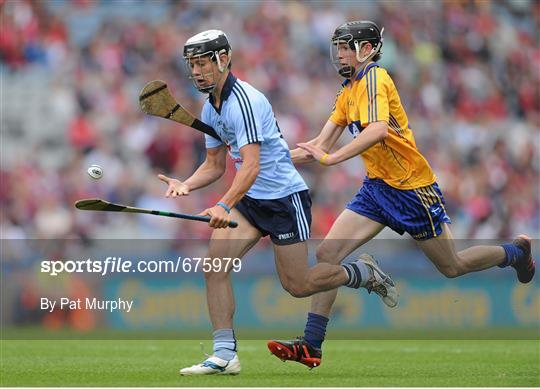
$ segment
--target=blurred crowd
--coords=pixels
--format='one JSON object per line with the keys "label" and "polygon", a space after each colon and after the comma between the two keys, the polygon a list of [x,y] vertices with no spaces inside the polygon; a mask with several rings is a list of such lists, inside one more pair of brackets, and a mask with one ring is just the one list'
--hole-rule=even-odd
{"label": "blurred crowd", "polygon": [[[211,230],[203,224],[155,217],[83,212],[73,209],[74,200],[96,196],[120,203],[156,209],[196,213],[216,203],[229,186],[235,171],[231,164],[224,180],[182,199],[164,199],[165,185],[155,177],[159,172],[185,180],[204,157],[203,137],[190,129],[140,113],[137,94],[146,82],[157,78],[167,81],[177,99],[193,112],[199,113],[205,97],[197,92],[186,78],[180,51],[188,37],[203,30],[217,27],[227,33],[233,49],[233,73],[263,91],[271,102],[289,147],[316,135],[328,117],[341,81],[329,61],[330,36],[335,28],[347,20],[370,19],[385,27],[382,66],[388,69],[400,93],[420,149],[433,166],[446,199],[457,238],[508,238],[519,232],[540,237],[540,197],[539,193],[540,155],[540,3],[536,1],[344,1],[320,2],[296,1],[99,1],[89,0],[53,1],[3,0],[1,6],[0,56],[3,88],[2,106],[16,103],[4,91],[27,79],[38,80],[35,92],[44,95],[42,125],[22,125],[22,119],[40,108],[22,101],[18,109],[2,110],[2,156],[0,196],[2,238],[205,238]],[[325,168],[312,164],[300,167],[313,195],[313,237],[321,238],[361,184],[365,171],[359,157],[337,167]],[[96,182],[86,175],[86,168],[95,162],[104,168],[104,178]],[[351,140],[348,134],[342,135],[341,144]],[[53,128],[37,138],[42,128]]]}

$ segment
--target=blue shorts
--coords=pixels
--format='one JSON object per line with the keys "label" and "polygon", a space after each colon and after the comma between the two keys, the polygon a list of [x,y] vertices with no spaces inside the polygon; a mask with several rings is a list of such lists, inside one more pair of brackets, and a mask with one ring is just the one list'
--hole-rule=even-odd
{"label": "blue shorts", "polygon": [[279,199],[265,200],[254,199],[246,195],[236,204],[235,208],[255,227],[265,236],[269,235],[273,243],[279,245],[287,245],[305,241],[309,238],[310,234],[311,218],[311,199],[307,189]]}
{"label": "blue shorts", "polygon": [[380,179],[372,179],[366,178],[363,185],[346,207],[350,210],[387,226],[402,235],[405,231],[417,240],[423,240],[435,237],[442,233],[442,223],[452,223],[445,210],[445,201],[437,183],[424,187],[412,190],[400,190],[390,186]]}

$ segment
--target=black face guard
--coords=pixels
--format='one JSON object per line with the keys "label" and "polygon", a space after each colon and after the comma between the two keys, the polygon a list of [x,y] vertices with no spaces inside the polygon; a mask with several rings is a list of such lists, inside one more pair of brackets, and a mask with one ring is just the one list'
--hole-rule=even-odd
{"label": "black face guard", "polygon": [[348,65],[342,65],[339,58],[338,51],[339,44],[347,44],[350,48],[355,46],[351,46],[352,36],[353,35],[348,34],[332,39],[330,47],[330,56],[331,62],[334,68],[335,68],[339,75],[345,78],[351,78],[355,74],[356,70],[354,66]]}

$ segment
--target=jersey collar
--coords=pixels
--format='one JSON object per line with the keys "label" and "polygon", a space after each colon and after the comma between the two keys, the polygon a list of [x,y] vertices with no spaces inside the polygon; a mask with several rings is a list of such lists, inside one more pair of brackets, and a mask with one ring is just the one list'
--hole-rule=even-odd
{"label": "jersey collar", "polygon": [[[356,76],[355,81],[360,80],[371,68],[375,67],[379,67],[380,66],[376,63],[378,62],[373,62],[369,64]],[[350,79],[346,79],[342,84],[342,86],[345,86],[349,84],[350,83]]]}
{"label": "jersey collar", "polygon": [[[222,89],[220,97],[220,108],[215,110],[219,113],[220,113],[222,106],[224,101],[228,99],[228,98],[232,92],[233,87],[237,79],[232,73],[233,72],[229,72]],[[209,98],[210,102],[214,108],[214,99],[212,94],[210,94]]]}

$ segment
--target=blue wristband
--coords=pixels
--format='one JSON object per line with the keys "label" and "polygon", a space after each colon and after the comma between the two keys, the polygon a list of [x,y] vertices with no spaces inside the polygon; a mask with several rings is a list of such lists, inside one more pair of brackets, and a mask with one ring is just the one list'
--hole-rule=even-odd
{"label": "blue wristband", "polygon": [[220,201],[220,202],[215,203],[217,204],[215,205],[220,206],[225,209],[227,213],[230,213],[231,211],[231,209],[224,203]]}

